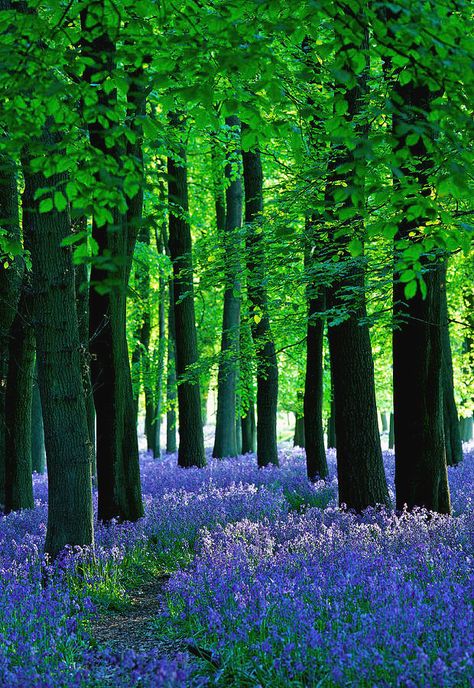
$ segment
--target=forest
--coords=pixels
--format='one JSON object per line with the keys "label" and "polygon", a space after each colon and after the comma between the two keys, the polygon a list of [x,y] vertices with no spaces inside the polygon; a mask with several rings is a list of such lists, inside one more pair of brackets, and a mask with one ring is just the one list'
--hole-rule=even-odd
{"label": "forest", "polygon": [[474,50],[472,5],[463,0],[51,0],[0,0],[0,686],[11,688],[193,687],[300,688],[468,688],[474,684],[474,352],[473,149]]}

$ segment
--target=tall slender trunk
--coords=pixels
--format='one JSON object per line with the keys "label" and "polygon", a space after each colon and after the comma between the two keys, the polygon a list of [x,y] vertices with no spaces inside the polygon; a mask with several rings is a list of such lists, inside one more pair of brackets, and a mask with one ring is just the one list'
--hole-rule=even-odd
{"label": "tall slender trunk", "polygon": [[6,398],[6,435],[5,508],[6,512],[33,508],[31,425],[33,377],[35,348],[31,309],[32,304],[30,275],[25,272],[17,313],[10,331],[9,359]]}
{"label": "tall slender trunk", "polygon": [[31,428],[31,440],[32,470],[37,473],[44,474],[46,467],[46,457],[44,436],[43,417],[41,405],[41,400],[38,379],[37,366],[34,371],[33,380],[32,411]]}
{"label": "tall slender trunk", "polygon": [[[0,408],[0,506],[5,504],[5,400],[8,371],[9,332],[15,318],[20,294],[24,265],[22,258],[17,257],[6,266],[2,260],[0,264]],[[20,234],[16,172],[16,164],[7,156],[0,153],[0,227],[5,233],[5,237],[13,241],[20,242]]]}
{"label": "tall slender trunk", "polygon": [[168,282],[169,299],[168,322],[167,359],[167,376],[166,385],[167,405],[166,438],[166,449],[167,453],[173,453],[177,450],[176,437],[176,400],[177,396],[176,379],[176,340],[174,310],[174,283],[172,277]]}
{"label": "tall slender trunk", "polygon": [[233,169],[232,162],[236,156],[232,144],[239,150],[240,144],[236,144],[236,138],[240,143],[240,120],[235,116],[226,117],[226,126],[233,129],[226,162],[225,174],[228,184],[226,191],[226,219],[223,237],[224,251],[224,276],[225,282],[223,316],[221,347],[218,375],[218,391],[215,436],[213,455],[216,459],[238,454],[236,431],[236,395],[237,391],[241,300],[240,230],[242,222],[242,183],[239,170]]}
{"label": "tall slender trunk", "polygon": [[[328,292],[329,306],[345,313],[345,321],[329,326],[328,332],[332,377],[334,386],[337,465],[340,503],[358,511],[377,504],[389,504],[389,499],[382,458],[375,393],[374,370],[369,329],[366,323],[365,274],[365,261],[363,257],[356,259],[349,257],[348,244],[353,235],[363,240],[364,229],[362,218],[356,214],[350,227],[335,239],[335,227],[331,230],[334,253],[343,256]],[[333,149],[334,156],[328,181],[327,196],[334,195],[340,181],[337,166],[346,163],[353,169],[344,175],[344,181],[350,187],[357,189],[359,200],[354,202],[350,196],[344,204],[360,211],[363,203],[365,167],[362,159],[363,143],[368,134],[367,125],[358,123],[367,91],[368,65],[368,28],[359,29],[353,9],[345,3],[340,9],[341,16],[335,21],[336,34],[340,42],[338,57],[343,71],[352,72],[351,51],[365,51],[367,64],[362,73],[354,76],[355,84],[351,89],[344,83],[336,84],[336,89],[343,93],[346,106],[345,120],[356,127],[355,151],[341,145]],[[350,42],[340,29],[350,19],[354,33]],[[328,215],[333,217],[334,198],[328,208]],[[352,292],[352,301],[349,305],[345,297]]]}
{"label": "tall slender trunk", "polygon": [[305,433],[304,416],[298,415],[300,414],[295,414],[295,425],[293,441],[293,446],[298,447],[305,448]]}
{"label": "tall slender trunk", "polygon": [[270,464],[278,465],[277,434],[278,372],[277,360],[273,336],[271,329],[269,313],[268,296],[265,284],[266,272],[263,224],[263,175],[260,151],[256,149],[242,152],[244,176],[247,267],[248,271],[247,290],[250,306],[251,326],[257,364],[257,460],[260,468]]}
{"label": "tall slender trunk", "polygon": [[441,267],[441,315],[442,337],[442,383],[443,405],[443,417],[446,458],[447,465],[456,465],[463,460],[462,444],[457,409],[454,394],[453,367],[452,355],[449,328],[449,317],[446,280],[447,274],[447,262],[444,262]]}
{"label": "tall slender trunk", "polygon": [[[23,196],[23,233],[25,245],[30,251],[32,263],[35,331],[39,382],[43,413],[49,489],[48,504],[48,520],[45,550],[54,557],[66,545],[93,545],[93,526],[91,468],[91,454],[81,373],[81,356],[74,284],[74,274],[70,249],[61,246],[61,241],[71,234],[71,225],[68,211],[59,212],[55,210],[39,215],[39,201],[34,199],[37,189],[49,186],[62,191],[67,180],[64,175],[56,174],[47,179],[40,173],[31,172],[29,158],[25,156],[23,167],[25,186]],[[48,150],[59,143],[46,129],[40,143],[40,151]]]}
{"label": "tall slender trunk", "polygon": [[[173,302],[175,324],[176,346],[176,370],[178,382],[179,433],[178,465],[183,467],[202,466],[206,465],[202,424],[199,382],[189,379],[190,369],[198,361],[197,336],[195,320],[192,251],[192,243],[189,218],[186,154],[183,146],[179,147],[176,157],[169,157],[167,167],[168,177],[169,237],[168,242],[174,277]],[[170,117],[171,126],[179,133],[181,126],[180,115],[173,113]]]}
{"label": "tall slender trunk", "polygon": [[[163,404],[165,371],[166,338],[165,315],[166,281],[163,268],[160,267],[159,275],[158,294],[159,301],[158,308],[158,351],[157,370],[155,390],[155,395],[156,403],[154,407],[154,411],[153,422],[150,427],[150,431],[154,433],[154,449],[155,455],[159,457],[161,454],[161,423]],[[166,250],[167,239],[166,234],[166,225],[163,225],[161,233],[156,235],[156,245],[158,253],[161,254]],[[163,201],[166,196],[163,189]]]}
{"label": "tall slender trunk", "polygon": [[[416,74],[416,66],[409,82],[402,85],[398,79],[394,83],[391,95],[393,108],[394,164],[398,169],[394,180],[395,192],[400,194],[399,188],[408,181],[410,192],[403,194],[404,208],[395,239],[395,267],[393,291],[393,375],[395,462],[395,480],[397,508],[421,506],[443,513],[450,513],[450,502],[446,463],[443,420],[442,376],[443,355],[441,315],[442,260],[430,261],[425,255],[419,258],[425,271],[424,278],[426,292],[423,297],[420,287],[413,298],[406,299],[405,284],[401,283],[397,271],[400,244],[416,244],[422,238],[417,226],[426,224],[423,218],[409,219],[409,207],[430,195],[429,177],[432,164],[423,136],[413,145],[408,145],[407,138],[413,127],[417,128],[426,124],[432,95],[423,75]],[[396,13],[390,12],[389,31],[396,45],[397,40]],[[410,168],[404,162],[409,152]]]}
{"label": "tall slender trunk", "polygon": [[[88,122],[90,143],[98,159],[107,167],[107,159],[114,160],[118,169],[122,171],[124,153],[133,162],[141,180],[137,192],[128,194],[128,209],[125,215],[116,208],[112,209],[113,220],[100,227],[97,214],[93,218],[93,237],[97,243],[100,257],[109,254],[116,267],[112,273],[102,268],[100,262],[93,263],[91,274],[90,305],[90,347],[92,358],[91,367],[97,425],[98,518],[105,521],[115,518],[134,521],[143,515],[138,454],[138,445],[126,332],[126,295],[135,244],[141,221],[141,211],[143,199],[143,163],[141,149],[141,132],[137,121],[145,108],[140,69],[128,75],[130,79],[127,103],[129,126],[135,135],[135,143],[124,144],[109,135],[109,130],[99,118]],[[108,111],[117,111],[116,91],[105,92],[104,81],[115,65],[115,42],[106,28],[105,9],[102,0],[90,4],[81,11],[82,33],[82,54],[93,63],[86,66],[83,76],[84,82],[92,87],[98,98],[98,107]],[[104,184],[100,169],[95,174],[98,187]]]}
{"label": "tall slender trunk", "polygon": [[[86,264],[75,265],[75,282],[76,302],[78,318],[79,335],[81,344],[82,363],[81,368],[86,409],[89,438],[93,452],[93,471],[95,475],[95,411],[93,393],[91,379],[91,359],[89,349],[89,285],[88,268]],[[86,218],[81,218],[80,229],[86,229]]]}
{"label": "tall slender trunk", "polygon": [[[305,387],[304,394],[304,444],[306,451],[307,474],[310,481],[328,477],[328,470],[324,439],[323,412],[323,352],[326,300],[326,292],[325,287],[317,283],[317,279],[313,277],[307,289],[308,312]],[[311,255],[316,249],[317,242],[316,229],[316,217],[307,217],[305,227],[306,242],[305,261],[307,268],[311,266]]]}

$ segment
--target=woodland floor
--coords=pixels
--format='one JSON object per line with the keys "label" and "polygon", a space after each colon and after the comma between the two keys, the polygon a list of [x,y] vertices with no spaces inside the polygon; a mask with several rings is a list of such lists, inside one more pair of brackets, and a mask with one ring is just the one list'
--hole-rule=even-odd
{"label": "woodland floor", "polygon": [[173,659],[177,654],[182,653],[186,650],[186,641],[179,639],[170,640],[158,638],[155,629],[157,615],[165,609],[164,589],[169,576],[161,576],[151,581],[148,581],[129,592],[128,596],[129,604],[126,609],[118,611],[105,611],[91,620],[91,633],[98,644],[112,649],[118,652],[123,652],[131,649],[138,653],[154,650],[164,658]]}

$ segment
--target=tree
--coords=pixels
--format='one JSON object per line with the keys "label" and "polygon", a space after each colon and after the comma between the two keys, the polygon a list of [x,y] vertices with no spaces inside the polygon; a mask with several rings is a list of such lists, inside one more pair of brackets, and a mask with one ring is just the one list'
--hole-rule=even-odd
{"label": "tree", "polygon": [[5,512],[33,508],[31,425],[34,359],[35,354],[31,307],[31,292],[30,275],[25,271],[17,313],[10,331],[10,341],[8,361],[8,372],[5,407],[6,431],[5,454]]}
{"label": "tree", "polygon": [[[395,239],[395,261],[393,295],[393,371],[395,466],[395,479],[397,508],[421,506],[443,513],[450,513],[450,500],[447,476],[443,420],[442,369],[443,364],[441,287],[442,283],[443,259],[437,250],[431,256],[423,253],[423,247],[418,251],[421,277],[420,287],[414,292],[403,272],[403,250],[423,242],[423,229],[430,216],[420,217],[419,213],[411,210],[415,205],[428,210],[430,203],[425,202],[431,195],[430,175],[432,167],[429,146],[426,141],[431,135],[431,125],[427,120],[433,96],[423,71],[411,66],[408,81],[399,70],[394,74],[391,94],[393,114],[394,164],[398,169],[393,183],[396,190],[403,189],[404,204]],[[395,36],[400,18],[393,10],[389,17],[390,34]],[[414,129],[423,131],[425,136],[410,137]]]}
{"label": "tree", "polygon": [[[192,245],[189,216],[186,157],[184,146],[179,142],[174,156],[168,158],[167,171],[168,175],[169,247],[170,257],[173,264],[173,305],[176,340],[176,371],[178,382],[179,438],[178,465],[183,467],[202,466],[206,464],[203,435],[199,382],[189,379],[190,369],[197,361],[198,357],[195,320],[192,253]],[[178,138],[182,128],[182,114],[170,113],[170,123]]]}
{"label": "tree", "polygon": [[42,172],[34,171],[33,160],[44,160],[44,153],[58,148],[61,140],[47,127],[41,139],[31,144],[23,159],[24,188],[23,199],[23,234],[26,248],[30,251],[32,266],[35,333],[39,382],[43,414],[48,476],[48,521],[45,550],[54,557],[67,545],[93,545],[92,480],[92,462],[81,373],[81,357],[74,284],[74,274],[70,248],[61,245],[71,234],[71,225],[67,207],[58,210],[50,197],[41,201],[37,197],[37,189],[52,188],[63,194],[68,176],[57,173],[46,179]]}
{"label": "tree", "polygon": [[[144,110],[144,90],[141,69],[135,69],[128,74],[129,88],[127,94],[128,126],[133,135],[126,138],[127,143],[109,135],[110,123],[116,122],[118,113],[117,92],[105,85],[108,76],[114,68],[116,59],[115,26],[110,25],[104,4],[99,0],[89,3],[81,12],[81,38],[82,54],[85,64],[83,79],[95,96],[85,112],[95,167],[96,188],[107,189],[107,174],[104,179],[104,169],[118,177],[120,190],[128,199],[125,211],[119,202],[123,197],[113,198],[111,209],[95,206],[93,215],[92,236],[98,247],[99,259],[93,263],[90,280],[90,347],[92,358],[91,368],[97,428],[98,517],[105,522],[114,518],[133,521],[143,516],[138,456],[138,447],[126,333],[126,294],[134,248],[141,221],[143,177],[139,116]],[[123,167],[123,152],[133,163],[132,182],[124,189],[127,176]],[[99,88],[96,80],[99,74]]]}
{"label": "tree", "polygon": [[215,438],[212,457],[219,458],[238,455],[236,431],[236,399],[238,372],[241,297],[240,230],[242,222],[242,185],[240,168],[235,156],[241,147],[236,144],[240,139],[240,120],[235,116],[228,116],[226,120],[226,126],[230,132],[230,139],[225,170],[225,176],[228,184],[226,190],[226,218],[223,238],[224,252],[224,278],[225,284],[221,347],[218,376],[218,395]]}
{"label": "tree", "polygon": [[[364,99],[367,93],[368,62],[368,28],[359,22],[358,9],[364,18],[365,2],[357,8],[345,4],[340,7],[335,23],[337,48],[335,78],[336,97],[333,109],[337,117],[341,102],[347,137],[356,134],[352,142],[348,139],[339,140],[333,150],[327,196],[333,195],[328,215],[334,218],[333,205],[341,199],[351,218],[350,232],[336,226],[332,231],[333,257],[342,257],[327,293],[330,307],[342,311],[342,315],[329,322],[328,332],[332,377],[334,388],[336,444],[340,503],[358,511],[370,506],[389,503],[380,443],[374,381],[374,369],[369,330],[366,322],[365,279],[365,262],[363,257],[348,257],[348,246],[352,236],[362,245],[364,228],[362,219],[365,175],[364,142],[368,132],[363,113]],[[351,87],[337,78],[339,73],[352,75]],[[364,58],[356,72],[356,53]],[[342,29],[347,23],[350,28],[350,36]],[[347,305],[347,294],[353,294],[351,301]]]}
{"label": "tree", "polygon": [[247,290],[250,307],[250,321],[257,362],[257,457],[258,465],[262,467],[271,464],[278,465],[277,438],[276,428],[278,393],[278,372],[276,352],[270,324],[267,291],[265,287],[266,274],[264,244],[263,213],[263,176],[260,152],[257,147],[253,150],[244,150],[242,154],[245,191],[245,210],[247,265],[248,274],[247,283]]}

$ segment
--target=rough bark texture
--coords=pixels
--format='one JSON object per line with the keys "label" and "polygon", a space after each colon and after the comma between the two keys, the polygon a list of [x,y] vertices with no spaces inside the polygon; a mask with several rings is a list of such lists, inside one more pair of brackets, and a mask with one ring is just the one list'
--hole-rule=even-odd
{"label": "rough bark texture", "polygon": [[[6,269],[3,260],[0,264],[0,506],[4,504],[5,498],[5,399],[8,370],[9,333],[16,314],[22,280],[24,264],[21,258],[17,256]],[[16,173],[16,167],[12,160],[4,155],[0,155],[0,226],[5,232],[6,238],[16,241],[20,241],[20,235]]]}
{"label": "rough bark texture", "polygon": [[[92,357],[91,369],[96,413],[97,472],[98,486],[98,518],[107,522],[113,518],[134,521],[143,515],[138,454],[138,445],[126,332],[126,295],[134,248],[141,220],[143,189],[141,183],[138,192],[128,199],[128,210],[125,216],[113,209],[114,222],[98,227],[97,219],[93,217],[93,236],[99,246],[99,256],[109,253],[115,264],[113,271],[104,270],[99,262],[93,264],[91,272],[90,307],[90,349]],[[115,56],[115,44],[105,27],[103,4],[99,0],[81,11],[82,31],[82,53],[94,63],[85,69],[83,78],[98,93],[99,107],[112,110],[117,109],[115,91],[106,94],[102,87],[96,88],[97,72],[101,82],[114,66]],[[145,105],[139,71],[130,75],[128,98],[128,120],[132,119],[130,126],[136,136],[136,142],[124,144],[108,138],[109,130],[98,120],[89,122],[88,126],[91,145],[99,160],[114,159],[120,170],[124,154],[135,163],[137,172],[142,172],[141,133],[133,117],[140,114]],[[96,174],[97,184],[103,184],[100,168]],[[110,288],[104,293],[105,285]],[[95,288],[101,286],[100,292]]]}
{"label": "rough bark texture", "polygon": [[447,465],[456,465],[463,460],[462,442],[460,432],[458,415],[454,393],[453,366],[449,327],[449,317],[446,280],[447,266],[445,261],[441,266],[441,299],[442,375],[443,414],[444,434]]}
{"label": "rough bark texture", "polygon": [[393,449],[394,447],[394,416],[393,412],[390,413],[389,428],[389,436],[388,445],[389,449]]}
{"label": "rough bark texture", "polygon": [[25,273],[17,313],[10,331],[8,372],[5,411],[6,424],[5,483],[5,512],[33,508],[31,426],[32,392],[35,348],[33,327],[31,313],[31,277]]}
{"label": "rough bark texture", "polygon": [[[58,190],[64,187],[66,180],[64,175],[54,175],[46,180],[40,173],[32,173],[26,157],[23,166],[25,185],[23,200],[23,234],[25,243],[31,254],[33,278],[34,315],[39,381],[43,413],[49,489],[48,508],[48,521],[45,550],[54,557],[66,545],[93,545],[93,527],[91,469],[91,454],[81,374],[81,357],[74,284],[74,273],[70,249],[61,247],[61,241],[72,232],[68,212],[53,211],[39,215],[39,202],[33,198],[37,189],[51,186]],[[46,130],[40,145],[43,151],[57,143]]]}
{"label": "rough bark texture", "polygon": [[46,458],[43,421],[40,392],[38,381],[37,367],[33,377],[32,415],[31,416],[31,443],[32,465],[32,470],[40,474],[44,474],[46,467]]}
{"label": "rough bark texture", "polygon": [[[224,174],[229,182],[226,191],[226,219],[223,240],[225,253],[224,258],[224,276],[225,282],[223,316],[221,347],[218,375],[217,411],[213,457],[218,458],[238,455],[236,431],[236,394],[237,390],[240,325],[241,291],[240,240],[239,234],[242,222],[242,183],[239,170],[234,170],[229,160],[234,156],[230,151]],[[226,118],[226,126],[240,128],[240,120],[234,116]]]}
{"label": "rough bark texture", "polygon": [[[421,506],[443,513],[450,513],[450,502],[446,463],[443,421],[442,373],[443,355],[441,317],[441,295],[442,273],[441,261],[430,262],[422,256],[421,261],[427,270],[425,277],[426,297],[422,297],[419,289],[413,298],[406,300],[404,286],[394,273],[393,302],[394,329],[393,334],[393,375],[395,462],[395,480],[397,508]],[[422,136],[414,146],[407,146],[406,137],[412,126],[426,119],[432,96],[428,87],[414,73],[413,80],[406,85],[395,82],[392,95],[394,109],[393,120],[393,133],[396,140],[395,154],[401,149],[408,149],[412,168],[400,168],[404,178],[418,185],[418,191],[412,193],[427,197],[431,192],[428,180],[431,164]],[[396,245],[400,240],[417,242],[417,226],[424,223],[423,219],[407,220],[408,203],[395,238]],[[399,177],[395,177],[395,189],[400,185]]]}
{"label": "rough bark texture", "polygon": [[[352,235],[362,240],[364,230],[361,218],[356,215],[341,236],[336,238],[332,229],[333,250],[342,256],[328,291],[329,306],[344,314],[345,321],[329,326],[328,331],[332,378],[334,388],[337,465],[340,503],[358,511],[377,504],[389,504],[389,499],[382,458],[375,393],[374,370],[368,325],[362,322],[366,317],[365,288],[365,262],[363,258],[355,259],[349,257],[347,245]],[[339,146],[334,151],[333,169],[328,180],[328,191],[332,196],[340,180],[337,166],[346,163],[353,169],[344,175],[344,182],[358,190],[360,199],[355,202],[355,210],[363,204],[365,169],[362,148],[364,139],[367,135],[367,124],[358,122],[367,88],[368,63],[366,69],[355,77],[355,85],[349,90],[345,84],[335,84],[342,89],[347,107],[345,119],[356,127],[357,137],[355,151]],[[344,33],[338,34],[340,28],[350,19],[353,27],[358,27],[353,10],[345,3],[335,25],[340,44],[338,56],[341,68],[351,73],[350,50],[368,51],[368,29],[354,29],[353,43],[348,42]],[[333,202],[328,204],[328,215],[333,217]],[[350,208],[354,201],[350,198],[345,202]],[[352,293],[350,303],[345,297]],[[336,228],[339,221],[336,215]]]}
{"label": "rough bark texture", "polygon": [[250,304],[251,325],[257,363],[257,460],[260,467],[271,464],[278,465],[277,436],[278,368],[275,347],[270,323],[267,291],[265,285],[266,274],[264,241],[262,224],[263,218],[263,177],[260,150],[242,152],[244,173],[247,268],[248,272],[247,291]]}
{"label": "rough bark texture", "polygon": [[[183,467],[202,466],[206,464],[204,448],[199,382],[189,379],[189,368],[198,361],[197,337],[195,319],[191,232],[188,218],[189,214],[186,157],[184,148],[180,147],[175,158],[168,157],[169,251],[173,263],[174,285],[173,293],[176,342],[176,370],[178,382],[179,433],[178,465]],[[171,124],[179,132],[180,124],[180,116],[173,113],[170,117]]]}

